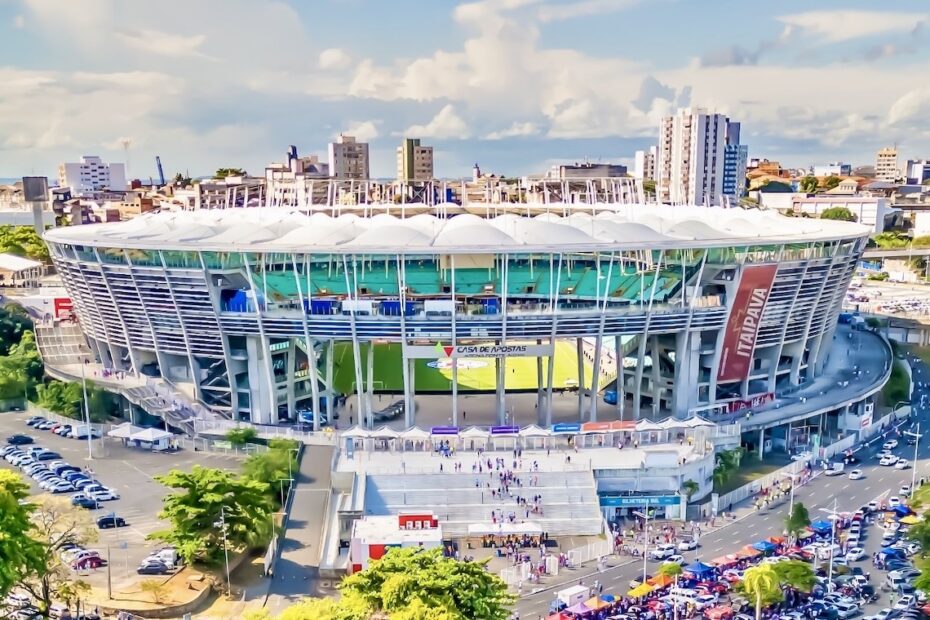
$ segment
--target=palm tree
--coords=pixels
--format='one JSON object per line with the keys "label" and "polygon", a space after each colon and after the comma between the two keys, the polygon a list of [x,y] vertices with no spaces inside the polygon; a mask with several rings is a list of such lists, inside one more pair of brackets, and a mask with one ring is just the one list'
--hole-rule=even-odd
{"label": "palm tree", "polygon": [[699,484],[695,481],[690,479],[682,482],[682,490],[685,494],[689,502],[694,494],[699,490]]}
{"label": "palm tree", "polygon": [[780,592],[780,579],[771,564],[762,564],[751,567],[745,571],[742,583],[742,588],[748,595],[753,597],[755,602],[756,620],[761,620],[761,612],[764,602],[770,602],[778,599]]}
{"label": "palm tree", "polygon": [[[676,562],[665,562],[659,566],[657,570],[657,574],[673,578],[676,589],[678,584],[678,579],[683,571],[681,565]],[[678,606],[677,603],[673,602],[674,617],[677,619]]]}

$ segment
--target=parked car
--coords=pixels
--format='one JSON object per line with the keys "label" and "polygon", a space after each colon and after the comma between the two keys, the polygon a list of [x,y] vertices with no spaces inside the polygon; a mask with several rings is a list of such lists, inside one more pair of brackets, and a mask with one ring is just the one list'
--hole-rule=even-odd
{"label": "parked car", "polygon": [[7,438],[7,443],[11,445],[25,445],[34,443],[34,439],[30,436],[23,434],[14,434]]}
{"label": "parked car", "polygon": [[118,493],[108,488],[98,489],[86,491],[86,493],[89,497],[98,501],[105,501],[118,500],[120,497]]}
{"label": "parked car", "polygon": [[170,569],[164,562],[157,560],[144,560],[137,569],[137,574],[150,575],[162,575],[170,573]]}
{"label": "parked car", "polygon": [[38,461],[50,461],[60,459],[61,455],[58,453],[50,450],[46,450],[37,454],[33,458]]}
{"label": "parked car", "polygon": [[30,416],[26,421],[26,426],[34,427],[39,424],[47,421],[46,417],[40,416]]}
{"label": "parked car", "polygon": [[71,569],[78,570],[97,569],[105,566],[106,562],[104,559],[98,556],[92,556],[79,560],[71,561]]}
{"label": "parked car", "polygon": [[110,514],[98,517],[96,521],[97,527],[101,529],[118,528],[127,526],[125,519],[116,515],[115,513],[110,513]]}
{"label": "parked car", "polygon": [[887,506],[891,509],[895,508],[901,504],[900,498],[896,496],[892,496],[888,498]]}
{"label": "parked car", "polygon": [[86,509],[91,510],[100,508],[101,504],[95,500],[82,495],[81,497],[72,497],[71,504]]}

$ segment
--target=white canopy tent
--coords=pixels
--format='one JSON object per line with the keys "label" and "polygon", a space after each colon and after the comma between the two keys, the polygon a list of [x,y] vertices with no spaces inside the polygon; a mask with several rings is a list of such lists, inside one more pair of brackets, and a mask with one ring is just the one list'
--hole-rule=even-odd
{"label": "white canopy tent", "polygon": [[145,428],[133,433],[128,437],[129,441],[137,443],[142,447],[148,447],[154,450],[167,450],[170,446],[170,441],[173,436],[170,432],[155,428]]}
{"label": "white canopy tent", "polygon": [[430,433],[427,431],[418,427],[413,427],[404,431],[400,435],[403,439],[416,440],[426,440],[430,438]]}
{"label": "white canopy tent", "polygon": [[135,426],[128,422],[126,422],[111,429],[107,434],[110,437],[125,439],[130,439],[133,434],[138,433],[144,430],[142,427]]}
{"label": "white canopy tent", "polygon": [[519,535],[523,534],[532,535],[537,535],[542,534],[543,530],[540,525],[534,522],[527,521],[520,523],[477,523],[469,524],[468,529],[469,536],[493,535],[505,536],[508,535]]}

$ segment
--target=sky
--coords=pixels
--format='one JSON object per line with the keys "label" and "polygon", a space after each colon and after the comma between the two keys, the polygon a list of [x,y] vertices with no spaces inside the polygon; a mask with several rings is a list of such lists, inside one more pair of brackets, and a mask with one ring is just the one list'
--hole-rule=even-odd
{"label": "sky", "polygon": [[880,3],[855,0],[785,0],[762,3],[732,0],[103,0],[0,0],[0,177],[55,173],[58,163],[90,154],[128,163],[130,177],[155,177],[155,156],[160,154],[167,175],[183,170],[197,177],[221,167],[240,167],[259,175],[268,162],[281,161],[290,143],[302,154],[326,155],[326,144],[342,132],[370,142],[372,176],[391,177],[395,171],[394,149],[404,135],[434,146],[437,176],[466,177],[476,162],[486,171],[511,176],[543,173],[553,163],[579,161],[631,163],[634,151],[656,142],[659,118],[680,106],[699,106],[742,122],[742,141],[749,144],[750,157],[767,157],[795,167],[833,161],[872,165],[877,148],[897,143],[902,158],[930,158],[930,1],[914,0]]}

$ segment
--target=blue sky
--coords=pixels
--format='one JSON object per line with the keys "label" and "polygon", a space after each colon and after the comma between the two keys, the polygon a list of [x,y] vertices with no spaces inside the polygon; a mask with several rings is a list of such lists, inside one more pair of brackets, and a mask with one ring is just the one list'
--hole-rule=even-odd
{"label": "blue sky", "polygon": [[266,163],[281,160],[287,144],[296,144],[301,153],[325,154],[326,143],[342,131],[370,141],[374,176],[391,176],[394,170],[394,149],[401,136],[419,137],[436,148],[437,175],[464,176],[476,161],[486,170],[508,175],[537,174],[554,162],[581,160],[626,162],[656,139],[658,119],[679,105],[703,106],[741,120],[751,156],[775,158],[792,167],[833,160],[872,164],[876,148],[897,142],[903,157],[930,157],[930,5],[924,0],[898,0],[891,10],[876,9],[877,2],[811,0],[758,3],[730,0],[299,0],[289,1],[239,0],[0,0],[0,177],[53,173],[58,162],[89,154],[124,160],[121,142],[128,139],[131,176],[154,176],[154,156],[160,154],[167,170],[205,174],[220,166],[241,166],[259,174]]}

